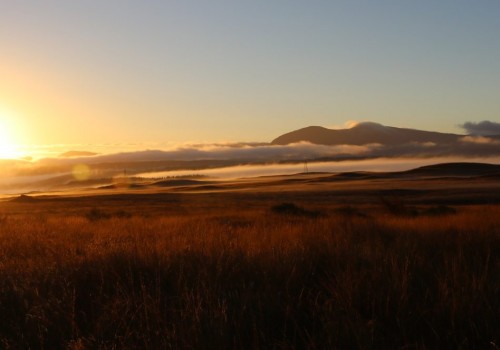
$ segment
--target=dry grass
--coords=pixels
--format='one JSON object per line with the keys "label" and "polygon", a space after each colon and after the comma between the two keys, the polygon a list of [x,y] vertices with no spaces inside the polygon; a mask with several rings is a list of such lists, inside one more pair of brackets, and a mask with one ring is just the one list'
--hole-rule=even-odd
{"label": "dry grass", "polygon": [[125,215],[53,214],[4,216],[0,222],[0,348],[11,349],[87,349],[282,348],[354,349],[495,348],[500,345],[499,317],[500,313],[500,207],[463,207],[451,215],[396,216],[378,209],[358,215],[356,210],[330,210],[327,215],[318,217],[283,215],[260,209],[243,212],[209,213],[198,215],[142,217]]}

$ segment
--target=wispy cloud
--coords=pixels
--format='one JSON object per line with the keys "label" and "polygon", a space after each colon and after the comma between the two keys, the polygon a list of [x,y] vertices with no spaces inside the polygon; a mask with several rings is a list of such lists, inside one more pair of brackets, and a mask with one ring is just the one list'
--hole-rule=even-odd
{"label": "wispy cloud", "polygon": [[500,137],[499,139],[495,139],[487,137],[481,136],[466,136],[460,139],[462,140],[460,141],[464,142],[480,144],[500,145]]}
{"label": "wispy cloud", "polygon": [[361,123],[363,123],[362,122],[354,120],[349,120],[340,125],[331,125],[326,127],[329,129],[349,129],[354,127]]}

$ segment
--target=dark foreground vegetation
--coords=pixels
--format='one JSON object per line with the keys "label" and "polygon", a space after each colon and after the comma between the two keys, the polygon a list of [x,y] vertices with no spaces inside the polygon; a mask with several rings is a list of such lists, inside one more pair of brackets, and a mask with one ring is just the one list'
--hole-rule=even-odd
{"label": "dark foreground vegetation", "polygon": [[500,345],[500,224],[500,208],[492,206],[472,206],[449,209],[421,208],[418,215],[403,215],[382,206],[370,208],[352,207],[326,208],[320,215],[292,203],[271,205],[266,208],[222,213],[218,210],[200,215],[139,215],[116,208],[106,213],[95,209],[77,214],[52,213],[3,216],[0,221],[0,349],[179,349],[198,348],[221,349],[239,348],[266,349],[298,348],[335,349],[420,349],[429,348],[498,349]]}

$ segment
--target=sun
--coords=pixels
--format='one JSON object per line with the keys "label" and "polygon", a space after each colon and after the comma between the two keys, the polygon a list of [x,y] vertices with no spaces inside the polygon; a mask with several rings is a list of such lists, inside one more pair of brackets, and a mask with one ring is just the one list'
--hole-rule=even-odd
{"label": "sun", "polygon": [[13,158],[17,157],[16,150],[12,143],[10,136],[8,132],[3,125],[0,125],[0,159],[4,159]]}
{"label": "sun", "polygon": [[11,131],[4,117],[0,116],[0,159],[13,159],[21,157],[22,155],[17,148],[14,142]]}

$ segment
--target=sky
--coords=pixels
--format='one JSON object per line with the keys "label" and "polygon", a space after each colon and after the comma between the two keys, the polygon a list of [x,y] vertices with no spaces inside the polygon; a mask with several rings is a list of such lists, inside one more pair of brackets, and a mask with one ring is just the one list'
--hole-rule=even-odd
{"label": "sky", "polygon": [[301,1],[289,0],[215,1],[119,0],[1,0],[0,7],[0,136],[5,151],[10,143],[45,145],[50,144],[116,144],[137,143],[270,141],[283,133],[310,125],[341,128],[348,121],[374,121],[387,125],[457,133],[463,132],[459,125],[484,121],[500,122],[500,0],[428,0],[412,1],[390,0]]}

